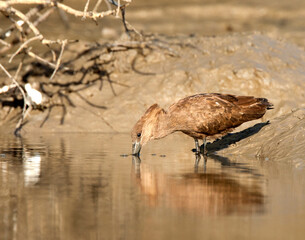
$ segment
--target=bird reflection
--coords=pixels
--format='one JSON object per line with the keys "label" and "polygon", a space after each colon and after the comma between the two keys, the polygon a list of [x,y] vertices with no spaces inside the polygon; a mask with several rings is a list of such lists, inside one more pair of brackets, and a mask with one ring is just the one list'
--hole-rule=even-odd
{"label": "bird reflection", "polygon": [[[217,161],[224,162],[228,167],[230,164],[230,160],[223,157],[213,155],[213,157],[203,157],[203,164],[198,164],[201,162],[200,156],[196,157],[194,170],[186,171],[180,174],[167,174],[161,172],[145,162],[141,164],[140,158],[133,156],[133,164],[136,181],[148,204],[155,207],[161,206],[189,213],[204,215],[221,215],[238,214],[261,213],[264,211],[264,207],[265,197],[263,193],[263,188],[261,179],[261,175],[252,175],[253,172],[250,168],[248,172],[252,177],[251,182],[248,177],[239,175],[239,171],[221,171],[219,172],[206,169],[206,162],[207,158]],[[239,166],[234,163],[229,167],[239,170]]]}

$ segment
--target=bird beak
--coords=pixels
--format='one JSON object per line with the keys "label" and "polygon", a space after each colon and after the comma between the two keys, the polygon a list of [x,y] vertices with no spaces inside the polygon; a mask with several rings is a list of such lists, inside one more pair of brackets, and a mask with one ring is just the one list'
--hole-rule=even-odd
{"label": "bird beak", "polygon": [[137,142],[133,143],[132,148],[132,154],[138,156],[139,156],[140,150],[141,150],[141,146],[140,142],[136,141]]}

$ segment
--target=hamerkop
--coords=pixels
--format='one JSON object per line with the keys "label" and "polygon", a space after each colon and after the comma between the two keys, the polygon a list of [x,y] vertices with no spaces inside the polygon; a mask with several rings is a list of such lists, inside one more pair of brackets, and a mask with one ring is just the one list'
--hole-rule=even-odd
{"label": "hamerkop", "polygon": [[171,105],[167,112],[156,104],[152,105],[137,122],[133,128],[131,135],[133,144],[132,154],[139,155],[142,146],[146,144],[149,140],[162,138],[176,131],[180,131],[194,138],[197,153],[200,153],[200,149],[198,139],[204,139],[204,154],[206,154],[206,138],[211,139],[215,139],[224,135],[245,122],[261,118],[265,114],[266,110],[271,109],[273,105],[264,98],[256,98],[252,96],[237,96],[228,94],[212,93],[205,93],[186,97]]}

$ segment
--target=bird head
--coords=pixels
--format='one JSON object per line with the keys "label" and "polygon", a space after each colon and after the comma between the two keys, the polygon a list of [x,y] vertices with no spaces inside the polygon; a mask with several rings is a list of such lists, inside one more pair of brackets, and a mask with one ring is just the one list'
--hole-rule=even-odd
{"label": "bird head", "polygon": [[154,134],[156,127],[158,123],[158,116],[160,112],[164,112],[165,111],[161,108],[160,108],[158,104],[153,105],[147,109],[143,116],[139,119],[133,128],[131,133],[132,143],[132,154],[135,155],[139,155],[142,146],[143,146],[150,140],[155,138]]}

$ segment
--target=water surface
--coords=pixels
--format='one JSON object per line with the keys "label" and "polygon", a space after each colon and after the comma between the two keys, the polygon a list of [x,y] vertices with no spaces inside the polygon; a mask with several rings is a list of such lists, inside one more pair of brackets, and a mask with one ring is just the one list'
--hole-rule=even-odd
{"label": "water surface", "polygon": [[305,232],[305,170],[287,163],[265,162],[243,156],[209,156],[205,165],[203,157],[195,167],[195,157],[191,150],[193,146],[192,139],[175,134],[159,141],[152,142],[143,149],[141,160],[132,158],[129,154],[131,149],[130,136],[123,134],[55,134],[57,135],[29,136],[22,138],[4,135],[0,136],[0,239],[183,239],[303,239]]}

